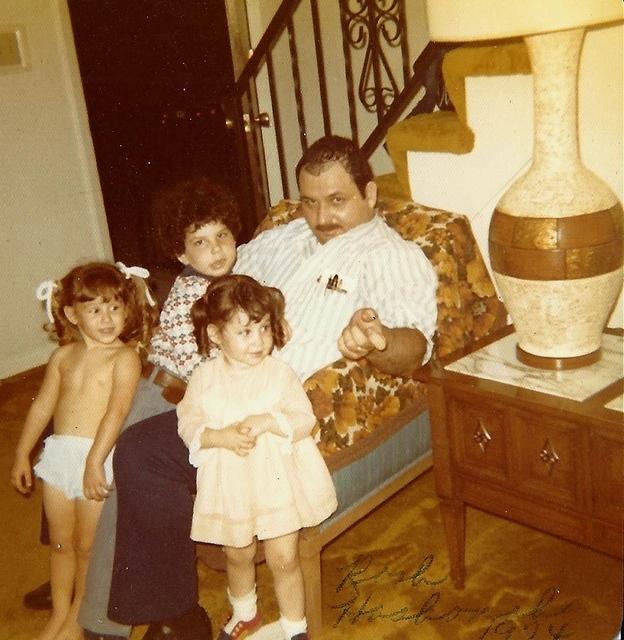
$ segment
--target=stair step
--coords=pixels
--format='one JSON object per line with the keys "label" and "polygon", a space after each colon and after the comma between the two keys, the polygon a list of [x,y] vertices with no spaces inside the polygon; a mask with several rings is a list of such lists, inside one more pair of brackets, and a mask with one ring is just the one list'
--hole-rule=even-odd
{"label": "stair step", "polygon": [[451,50],[445,55],[442,65],[442,71],[446,88],[452,103],[460,119],[467,123],[465,79],[469,76],[493,76],[527,74],[531,73],[530,63],[526,46],[523,41],[493,44],[470,44]]}
{"label": "stair step", "polygon": [[394,165],[401,190],[410,194],[407,151],[464,154],[471,152],[474,147],[474,135],[468,124],[468,117],[466,111],[466,77],[471,76],[491,76],[525,74],[530,74],[530,64],[526,47],[523,41],[519,41],[501,44],[483,44],[467,45],[451,50],[445,55],[442,66],[446,87],[455,110],[420,114],[399,122],[389,128],[386,139],[388,151]]}
{"label": "stair step", "polygon": [[396,173],[390,173],[374,177],[378,188],[378,199],[411,200],[409,186],[406,190],[399,180]]}
{"label": "stair step", "polygon": [[438,111],[428,114],[424,114],[403,120],[389,129],[387,136],[387,147],[396,171],[397,179],[402,190],[409,194],[410,190],[407,163],[407,151],[445,152],[457,154],[464,154],[470,152],[474,145],[474,136],[471,130],[458,116],[454,111]]}

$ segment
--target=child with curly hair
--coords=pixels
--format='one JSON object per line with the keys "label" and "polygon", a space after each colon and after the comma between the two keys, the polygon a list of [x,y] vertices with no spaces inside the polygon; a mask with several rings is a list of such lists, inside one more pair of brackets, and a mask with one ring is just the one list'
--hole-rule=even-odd
{"label": "child with curly hair", "polygon": [[[132,402],[141,374],[141,361],[137,347],[147,344],[157,319],[155,304],[145,283],[132,276],[149,274],[144,270],[106,263],[95,262],[73,268],[61,281],[44,283],[38,290],[38,296],[46,300],[50,324],[47,328],[54,333],[60,345],[50,357],[41,387],[30,408],[17,446],[10,481],[21,494],[29,494],[33,485],[32,473],[43,480],[43,504],[50,525],[51,547],[50,564],[53,608],[51,617],[38,640],[82,638],[82,631],[76,620],[83,593],[90,550],[103,503],[109,492],[112,480],[112,451]],[[54,422],[54,434],[45,439],[43,451],[36,465],[31,469],[30,456],[51,417]]]}
{"label": "child with curly hair", "polygon": [[262,622],[256,606],[254,555],[258,538],[263,540],[267,563],[273,575],[284,635],[289,640],[308,639],[304,607],[304,587],[298,552],[298,533],[301,528],[315,526],[331,515],[337,506],[335,489],[327,467],[311,435],[316,419],[309,400],[297,375],[288,365],[270,356],[274,346],[280,348],[285,344],[284,323],[284,298],[279,289],[263,286],[247,275],[231,275],[213,280],[203,297],[193,305],[192,316],[200,352],[207,354],[214,345],[220,350],[217,356],[199,365],[190,380],[185,396],[177,408],[179,434],[189,448],[189,460],[197,469],[197,486],[191,530],[192,540],[224,545],[227,563],[228,596],[234,612],[219,633],[218,640],[239,640],[258,629]]}
{"label": "child with curly hair", "polygon": [[203,295],[211,279],[229,273],[236,260],[236,239],[241,229],[240,211],[237,202],[225,187],[206,178],[199,178],[180,182],[158,193],[153,201],[152,212],[153,242],[160,252],[168,258],[183,265],[183,270],[177,277],[163,305],[159,327],[151,342],[149,360],[186,382],[202,357],[197,351],[190,314],[191,305]]}

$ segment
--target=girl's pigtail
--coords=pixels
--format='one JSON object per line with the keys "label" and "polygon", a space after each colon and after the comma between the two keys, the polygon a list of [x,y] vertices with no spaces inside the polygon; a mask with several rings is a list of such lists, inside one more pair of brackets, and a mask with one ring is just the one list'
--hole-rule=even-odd
{"label": "girl's pigtail", "polygon": [[159,321],[159,312],[156,302],[147,282],[149,271],[141,267],[127,267],[121,262],[117,262],[116,266],[124,275],[127,281],[128,294],[128,318],[123,335],[124,342],[135,342],[138,350],[142,356],[146,354],[153,333]]}
{"label": "girl's pigtail", "polygon": [[49,329],[51,333],[54,332],[58,340],[61,345],[67,344],[71,342],[76,338],[77,332],[75,328],[69,321],[65,314],[64,307],[64,299],[63,280],[59,280],[53,290],[51,300],[51,311],[53,318],[53,326]]}
{"label": "girl's pigtail", "polygon": [[279,349],[285,345],[286,341],[286,337],[284,324],[285,308],[285,300],[283,294],[279,289],[272,287],[264,287],[271,299],[271,308],[270,313],[272,334],[275,347]]}
{"label": "girl's pigtail", "polygon": [[63,281],[46,280],[39,284],[35,294],[37,299],[44,303],[48,320],[43,326],[44,330],[49,334],[50,338],[57,341],[62,345],[71,342],[75,337],[73,332],[71,323],[66,318],[63,307]]}
{"label": "girl's pigtail", "polygon": [[212,345],[207,335],[208,316],[207,313],[207,294],[205,294],[194,302],[191,308],[191,318],[194,329],[194,334],[198,349],[198,354],[208,356]]}
{"label": "girl's pigtail", "polygon": [[158,307],[150,303],[146,294],[149,290],[146,282],[133,276],[129,284],[130,292],[130,307],[127,325],[128,335],[125,341],[134,341],[140,354],[145,356],[154,331],[158,324],[159,316]]}

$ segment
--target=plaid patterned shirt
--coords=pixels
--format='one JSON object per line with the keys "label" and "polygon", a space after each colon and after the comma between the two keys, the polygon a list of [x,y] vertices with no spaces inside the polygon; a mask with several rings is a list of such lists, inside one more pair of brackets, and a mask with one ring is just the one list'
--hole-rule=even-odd
{"label": "plaid patterned shirt", "polygon": [[149,361],[182,379],[188,381],[194,369],[204,359],[198,354],[190,313],[191,306],[207,289],[210,280],[191,269],[186,268],[176,279],[165,301],[160,317],[160,325],[151,340]]}

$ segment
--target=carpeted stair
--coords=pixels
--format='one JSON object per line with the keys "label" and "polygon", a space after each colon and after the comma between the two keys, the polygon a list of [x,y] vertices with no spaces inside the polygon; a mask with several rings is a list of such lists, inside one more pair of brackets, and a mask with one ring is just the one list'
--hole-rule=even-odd
{"label": "carpeted stair", "polygon": [[496,42],[475,45],[469,44],[449,51],[443,59],[442,72],[447,91],[456,111],[439,111],[415,115],[393,125],[388,131],[386,142],[396,173],[382,175],[376,178],[380,196],[411,200],[407,158],[407,151],[443,152],[461,154],[470,152],[474,144],[474,135],[467,123],[465,81],[466,76],[484,76],[530,74],[530,64],[526,47],[521,40],[502,43]]}

